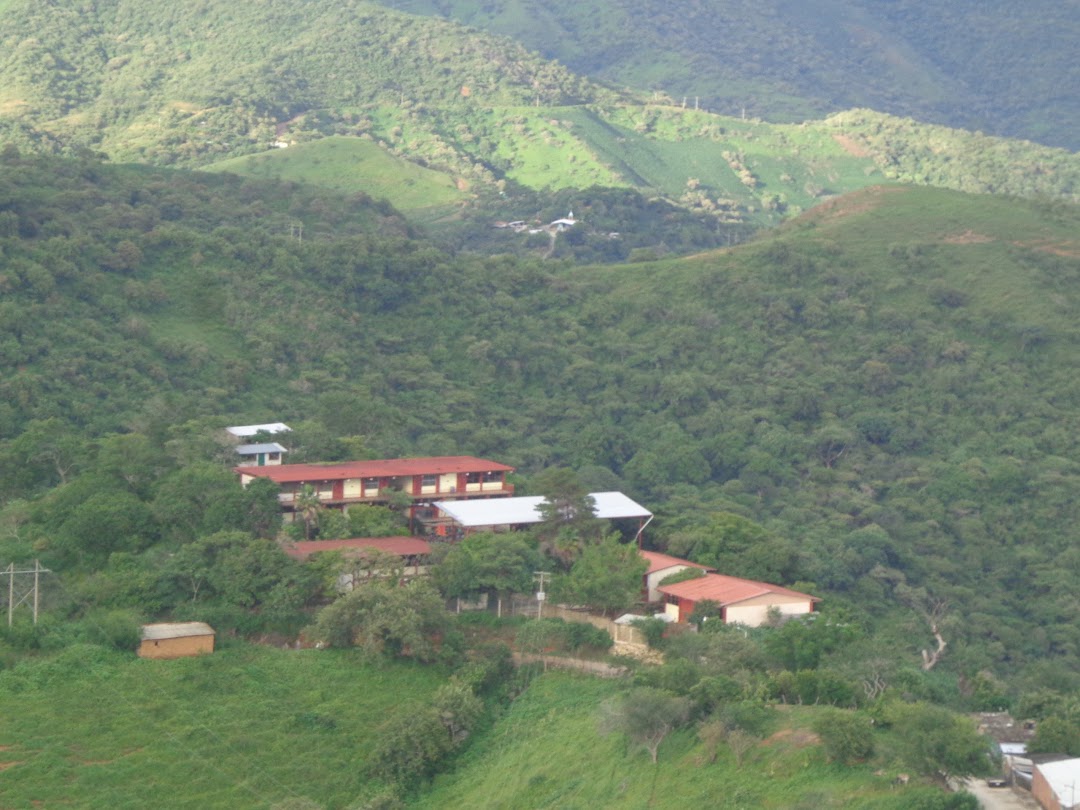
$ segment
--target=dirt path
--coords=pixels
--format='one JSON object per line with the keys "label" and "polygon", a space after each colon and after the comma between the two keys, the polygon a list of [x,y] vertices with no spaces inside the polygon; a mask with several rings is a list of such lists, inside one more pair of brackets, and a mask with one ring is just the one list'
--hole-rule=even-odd
{"label": "dirt path", "polygon": [[1029,792],[1019,788],[991,788],[981,779],[970,779],[961,785],[966,790],[975,796],[984,810],[1038,810],[1039,805]]}
{"label": "dirt path", "polygon": [[624,667],[616,667],[603,662],[526,653],[514,652],[513,657],[515,664],[520,665],[527,663],[544,663],[545,669],[550,668],[569,669],[603,677],[621,677],[627,674],[628,670]]}

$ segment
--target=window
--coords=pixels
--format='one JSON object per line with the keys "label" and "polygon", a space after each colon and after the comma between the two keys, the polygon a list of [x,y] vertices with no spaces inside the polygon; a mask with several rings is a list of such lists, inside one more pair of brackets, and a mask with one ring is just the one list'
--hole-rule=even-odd
{"label": "window", "polygon": [[466,474],[466,483],[480,483],[482,479],[482,474],[478,472],[471,472]]}
{"label": "window", "polygon": [[486,472],[482,474],[484,483],[498,482],[502,481],[502,472]]}
{"label": "window", "polygon": [[433,474],[423,474],[421,483],[423,487],[430,487],[436,486],[437,479],[437,475]]}

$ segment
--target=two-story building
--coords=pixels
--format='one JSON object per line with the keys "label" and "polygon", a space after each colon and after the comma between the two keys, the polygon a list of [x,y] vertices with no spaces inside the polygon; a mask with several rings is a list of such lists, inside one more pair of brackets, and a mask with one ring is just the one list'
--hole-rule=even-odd
{"label": "two-story building", "polygon": [[510,497],[515,489],[505,479],[514,468],[497,462],[468,456],[435,457],[326,463],[234,468],[244,486],[257,477],[269,479],[280,487],[279,499],[282,505],[286,523],[294,519],[298,495],[308,487],[313,491],[321,505],[345,510],[352,504],[383,504],[404,496],[411,500],[410,517],[422,517],[422,512],[432,510],[430,504],[437,500],[445,500]]}
{"label": "two-story building", "polygon": [[[236,445],[235,452],[239,459],[238,466],[271,466],[282,465],[288,449],[282,445],[268,440],[271,436],[288,434],[292,428],[281,422],[253,425],[225,427],[225,432],[229,440]],[[254,442],[252,440],[260,437],[267,440]]]}

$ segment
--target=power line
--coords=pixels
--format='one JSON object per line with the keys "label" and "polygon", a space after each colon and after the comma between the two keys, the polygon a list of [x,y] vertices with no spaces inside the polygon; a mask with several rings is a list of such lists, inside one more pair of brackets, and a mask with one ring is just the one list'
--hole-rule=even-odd
{"label": "power line", "polygon": [[[33,569],[15,569],[15,563],[11,563],[6,570],[0,572],[0,576],[7,576],[9,580],[7,592],[8,596],[7,623],[10,628],[13,623],[13,615],[15,609],[31,600],[33,620],[34,625],[38,624],[40,581],[40,573],[53,573],[48,569],[41,567],[40,562],[35,559]],[[16,576],[32,575],[31,585],[23,591],[20,587],[20,594],[16,600]]]}

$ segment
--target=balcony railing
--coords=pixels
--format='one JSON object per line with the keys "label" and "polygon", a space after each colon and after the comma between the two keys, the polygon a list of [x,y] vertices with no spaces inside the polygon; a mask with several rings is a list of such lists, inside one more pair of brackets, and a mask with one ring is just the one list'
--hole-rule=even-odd
{"label": "balcony railing", "polygon": [[[437,492],[435,487],[423,487],[420,494],[410,496],[415,500],[423,501],[464,499],[483,494],[488,495],[503,494],[511,497],[514,492],[514,484],[496,482],[468,485],[464,492],[451,490],[452,491]],[[388,488],[380,490],[365,488],[362,493],[348,493],[336,498],[331,491],[322,490],[317,493],[319,501],[324,504],[345,505],[355,503],[376,503],[385,502],[395,490]],[[281,505],[291,505],[295,503],[297,492],[282,492],[277,495]]]}

